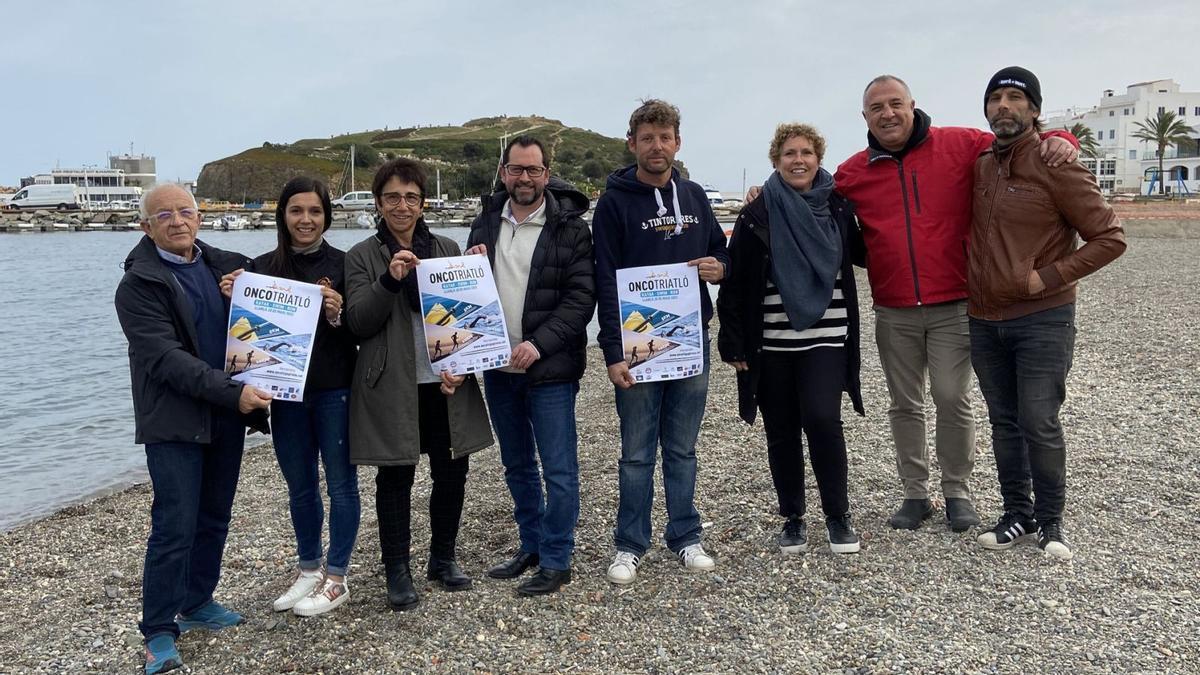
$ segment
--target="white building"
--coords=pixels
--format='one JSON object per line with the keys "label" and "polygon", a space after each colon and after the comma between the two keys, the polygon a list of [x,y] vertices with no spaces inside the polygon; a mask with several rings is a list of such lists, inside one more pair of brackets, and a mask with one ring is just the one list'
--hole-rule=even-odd
{"label": "white building", "polygon": [[142,154],[109,155],[109,169],[120,169],[125,172],[125,184],[146,189],[154,187],[157,181],[155,157]]}
{"label": "white building", "polygon": [[1192,143],[1166,149],[1163,166],[1166,187],[1171,193],[1184,188],[1194,194],[1200,193],[1200,92],[1184,92],[1172,78],[1129,84],[1125,94],[1118,95],[1112,90],[1105,90],[1099,104],[1088,109],[1070,108],[1064,111],[1043,113],[1047,129],[1069,128],[1076,123],[1083,123],[1097,136],[1098,160],[1082,160],[1097,176],[1101,189],[1107,193],[1146,193],[1158,169],[1158,148],[1153,144],[1133,138],[1137,123],[1156,116],[1159,111],[1172,111],[1192,130]]}
{"label": "white building", "polygon": [[141,197],[142,187],[126,184],[126,173],[122,170],[97,167],[86,167],[79,169],[54,169],[50,173],[33,176],[30,182],[34,184],[72,184],[80,187],[88,206],[102,206],[114,201],[132,201]]}

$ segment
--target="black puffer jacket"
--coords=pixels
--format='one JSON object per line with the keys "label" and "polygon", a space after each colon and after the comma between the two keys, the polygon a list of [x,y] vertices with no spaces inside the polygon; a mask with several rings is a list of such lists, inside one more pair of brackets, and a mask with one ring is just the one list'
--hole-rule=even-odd
{"label": "black puffer jacket", "polygon": [[[588,198],[567,182],[552,177],[546,189],[546,223],[539,238],[532,260],[522,316],[521,336],[537,348],[542,357],[526,371],[531,384],[580,380],[586,365],[586,330],[595,309],[594,269],[591,232],[588,223],[581,217],[589,207]],[[495,246],[501,227],[501,213],[508,196],[503,190],[488,197],[482,212],[472,224],[467,247],[485,243],[491,263],[495,265]]]}
{"label": "black puffer jacket", "polygon": [[[719,318],[718,349],[723,362],[745,361],[750,369],[737,372],[739,414],[744,421],[753,424],[757,409],[756,392],[759,380],[763,316],[763,301],[770,264],[770,236],[766,200],[760,197],[745,207],[737,219],[729,246],[731,265],[716,302]],[[843,237],[842,290],[847,303],[848,328],[846,370],[843,388],[850,396],[854,409],[864,415],[860,382],[860,336],[857,288],[853,265],[864,265],[865,252],[852,205],[836,191],[829,198],[829,207]]]}
{"label": "black puffer jacket", "polygon": [[[211,443],[213,407],[237,413],[242,384],[204,362],[198,355],[198,341],[190,304],[178,282],[158,254],[154,242],[145,235],[130,252],[124,264],[125,273],[116,291],[115,305],[118,318],[127,339],[136,429],[135,443],[180,442]],[[212,273],[214,286],[222,275],[247,266],[250,261],[243,255],[211,247],[197,240],[203,260]],[[268,432],[266,410],[242,416],[242,422],[259,431]]]}

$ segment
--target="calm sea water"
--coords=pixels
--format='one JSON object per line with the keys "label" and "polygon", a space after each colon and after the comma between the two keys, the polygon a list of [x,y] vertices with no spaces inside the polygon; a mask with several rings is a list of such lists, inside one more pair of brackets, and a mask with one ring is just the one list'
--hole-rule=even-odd
{"label": "calm sea water", "polygon": [[[113,293],[123,273],[119,265],[140,237],[141,233],[81,232],[77,233],[0,234],[0,287],[8,288],[9,298],[0,323],[0,342],[5,352],[0,361],[0,508],[0,532],[84,498],[146,479],[144,450],[133,442],[133,418],[125,340],[113,311]],[[213,245],[253,256],[274,248],[275,230],[202,233],[201,239]],[[328,240],[343,251],[370,235],[368,230],[330,230]],[[465,244],[468,228],[440,228],[436,230]]]}

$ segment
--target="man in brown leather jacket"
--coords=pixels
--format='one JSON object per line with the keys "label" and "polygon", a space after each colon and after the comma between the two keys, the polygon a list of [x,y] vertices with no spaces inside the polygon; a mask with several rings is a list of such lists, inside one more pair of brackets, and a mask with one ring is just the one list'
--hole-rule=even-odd
{"label": "man in brown leather jacket", "polygon": [[[977,160],[968,270],[971,359],[988,409],[1004,510],[995,527],[977,537],[981,547],[1004,551],[1037,532],[1038,547],[1055,558],[1069,559],[1072,555],[1061,529],[1066,493],[1066,449],[1058,414],[1065,397],[1065,380],[1071,365],[1076,328],[1074,319],[1078,280],[1118,258],[1126,247],[1120,222],[1100,193],[1094,176],[1076,162],[1051,169],[1038,157],[1041,95],[1039,80],[1024,68],[1008,67],[994,74],[985,92],[985,113],[997,141]],[[1086,243],[1077,248],[1078,237]]]}

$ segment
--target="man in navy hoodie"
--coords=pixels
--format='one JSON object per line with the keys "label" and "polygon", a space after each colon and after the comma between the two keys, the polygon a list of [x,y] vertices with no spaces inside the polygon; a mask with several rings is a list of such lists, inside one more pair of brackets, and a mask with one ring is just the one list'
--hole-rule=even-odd
{"label": "man in navy hoodie", "polygon": [[697,267],[702,282],[719,283],[725,276],[728,260],[724,233],[714,217],[702,187],[681,177],[672,164],[680,146],[678,108],[653,98],[633,112],[626,141],[637,162],[608,176],[606,191],[597,204],[593,219],[597,303],[600,331],[598,338],[615,391],[617,412],[620,419],[622,450],[619,466],[619,504],[614,539],[617,554],[606,575],[615,584],[633,583],[640,560],[650,545],[653,480],[658,443],[662,442],[664,489],[668,519],[664,542],[688,570],[712,570],[716,564],[701,546],[702,523],[694,504],[696,465],[695,445],[707,398],[709,353],[707,327],[712,315],[712,304],[706,286],[701,289],[705,368],[701,374],[689,378],[636,384],[624,359],[615,270],[632,267],[686,263]]}

